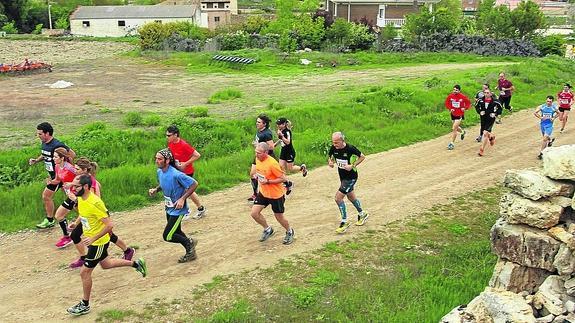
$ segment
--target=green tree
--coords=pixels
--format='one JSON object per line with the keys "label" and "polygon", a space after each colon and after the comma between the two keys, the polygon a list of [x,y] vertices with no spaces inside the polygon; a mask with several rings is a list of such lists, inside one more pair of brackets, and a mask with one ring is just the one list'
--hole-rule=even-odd
{"label": "green tree", "polygon": [[519,37],[524,38],[532,36],[537,29],[541,29],[546,27],[544,17],[542,12],[537,4],[531,0],[520,2],[518,6],[511,13],[511,20],[513,25],[516,30]]}
{"label": "green tree", "polygon": [[513,25],[511,17],[511,12],[507,6],[498,6],[490,10],[482,13],[482,17],[481,24],[478,20],[478,29],[482,34],[496,38],[514,38],[516,35],[516,29]]}
{"label": "green tree", "polygon": [[402,34],[406,40],[410,41],[414,39],[418,36],[444,32],[453,33],[459,29],[459,25],[462,18],[457,12],[453,12],[446,7],[439,7],[431,13],[427,7],[423,6],[419,13],[407,15],[405,23],[402,30]]}

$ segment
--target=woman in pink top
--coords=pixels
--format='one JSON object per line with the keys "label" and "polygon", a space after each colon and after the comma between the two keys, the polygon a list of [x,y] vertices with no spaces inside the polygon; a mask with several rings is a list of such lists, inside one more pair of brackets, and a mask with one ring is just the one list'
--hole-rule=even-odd
{"label": "woman in pink top", "polygon": [[[68,151],[64,148],[61,147],[54,150],[55,171],[56,175],[54,179],[47,179],[47,184],[56,184],[61,182],[64,192],[68,197],[70,194],[70,186],[76,175],[76,170],[73,164],[73,161]],[[62,238],[57,242],[56,246],[59,248],[63,248],[70,244],[71,240],[69,237],[67,228],[68,224],[65,215],[71,210],[72,210],[75,204],[70,198],[67,198],[60,206],[55,213],[55,217],[58,222],[63,233]]]}

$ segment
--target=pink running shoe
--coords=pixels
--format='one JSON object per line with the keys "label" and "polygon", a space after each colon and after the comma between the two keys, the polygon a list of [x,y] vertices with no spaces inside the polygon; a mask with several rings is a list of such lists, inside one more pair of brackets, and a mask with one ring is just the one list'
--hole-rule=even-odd
{"label": "pink running shoe", "polygon": [[83,266],[85,261],[83,259],[79,258],[77,260],[71,263],[70,262],[69,268],[74,269],[79,268]]}
{"label": "pink running shoe", "polygon": [[134,248],[128,247],[124,253],[122,258],[126,260],[131,260],[133,257],[135,253],[135,249]]}
{"label": "pink running shoe", "polygon": [[73,243],[72,239],[68,236],[64,236],[56,243],[56,247],[60,249],[64,248],[68,246]]}

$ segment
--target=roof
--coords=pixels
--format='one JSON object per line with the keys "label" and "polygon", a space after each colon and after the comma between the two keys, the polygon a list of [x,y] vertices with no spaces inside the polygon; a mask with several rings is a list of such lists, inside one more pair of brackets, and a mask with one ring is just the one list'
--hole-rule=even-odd
{"label": "roof", "polygon": [[80,6],[74,11],[70,17],[70,19],[105,19],[138,18],[189,18],[194,16],[196,8],[196,6],[190,5],[159,5],[137,6],[131,6]]}
{"label": "roof", "polygon": [[[329,0],[332,2],[344,4],[349,4],[347,3],[354,4],[388,4],[393,5],[391,4],[406,5],[413,5],[414,1],[415,0]],[[417,3],[421,5],[431,3],[437,3],[441,1],[439,0],[417,0]]]}

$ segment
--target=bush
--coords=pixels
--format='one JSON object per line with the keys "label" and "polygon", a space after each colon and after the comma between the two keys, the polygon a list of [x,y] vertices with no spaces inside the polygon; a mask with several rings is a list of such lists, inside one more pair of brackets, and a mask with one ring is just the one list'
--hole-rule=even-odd
{"label": "bush", "polygon": [[204,47],[204,42],[196,39],[192,39],[184,38],[181,35],[174,33],[166,39],[163,42],[161,47],[165,50],[181,51],[186,52],[196,52],[201,51]]}
{"label": "bush", "polygon": [[138,126],[143,124],[143,119],[142,115],[138,112],[128,112],[123,118],[123,123],[124,125],[133,127],[134,126]]}
{"label": "bush", "polygon": [[16,22],[12,21],[7,23],[3,26],[2,25],[1,31],[3,31],[7,33],[8,34],[16,34],[18,33],[18,29],[15,27],[15,23]]}
{"label": "bush", "polygon": [[245,32],[240,30],[236,32],[218,35],[216,38],[219,43],[221,50],[238,50],[247,47],[249,40],[249,35]]}
{"label": "bush", "polygon": [[161,124],[161,120],[162,120],[160,116],[156,114],[151,114],[144,117],[143,118],[142,123],[146,126],[158,126]]}
{"label": "bush", "polygon": [[62,16],[56,20],[55,24],[55,28],[58,29],[69,29],[69,21],[67,16]]}
{"label": "bush", "polygon": [[234,99],[243,97],[242,96],[242,94],[240,90],[229,88],[231,89],[226,89],[215,93],[209,98],[207,103],[212,104]]}
{"label": "bush", "polygon": [[565,41],[563,37],[559,35],[552,35],[548,36],[544,36],[534,37],[533,41],[543,56],[544,55],[557,55],[562,56],[564,51],[563,47],[565,43]]}
{"label": "bush", "polygon": [[243,25],[243,30],[248,33],[251,34],[258,34],[265,28],[269,25],[270,22],[271,21],[260,15],[252,15],[254,16],[249,16],[246,21]]}
{"label": "bush", "polygon": [[344,51],[348,49],[354,50],[361,49],[369,49],[375,40],[375,36],[366,25],[347,22],[344,19],[338,18],[330,28],[326,32],[326,39],[340,45],[340,50]]}
{"label": "bush", "polygon": [[385,42],[394,39],[398,36],[398,33],[394,25],[390,23],[391,24],[388,24],[382,29],[381,34],[381,40]]}
{"label": "bush", "polygon": [[[193,107],[185,109],[184,111],[185,115],[193,118],[208,117],[208,110],[210,110],[206,107],[198,106],[197,107]],[[241,92],[240,95],[241,97]]]}
{"label": "bush", "polygon": [[140,37],[140,46],[142,50],[157,50],[161,49],[162,44],[168,37],[167,31],[162,23],[156,22],[151,22],[153,23],[148,23],[139,28],[138,32]]}
{"label": "bush", "polygon": [[43,28],[43,24],[37,24],[35,27],[34,32],[33,30],[32,34],[41,34],[42,28]]}

